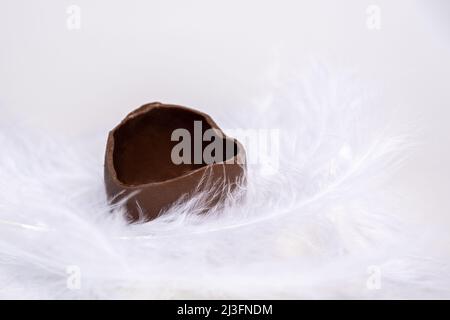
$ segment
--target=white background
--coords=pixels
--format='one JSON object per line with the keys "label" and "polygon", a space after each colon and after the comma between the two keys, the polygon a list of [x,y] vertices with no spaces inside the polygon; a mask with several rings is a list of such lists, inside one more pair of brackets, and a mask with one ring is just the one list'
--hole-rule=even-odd
{"label": "white background", "polygon": [[[245,107],[249,99],[259,94],[265,85],[267,70],[275,61],[285,68],[301,69],[309,64],[311,57],[354,68],[383,98],[385,104],[401,110],[397,117],[419,119],[423,142],[393,181],[406,191],[405,203],[411,207],[411,216],[449,222],[450,190],[450,2],[444,0],[426,1],[411,0],[379,1],[348,0],[344,1],[237,1],[233,0],[183,1],[158,0],[142,1],[122,1],[0,0],[0,114],[12,113],[20,120],[30,125],[43,127],[59,135],[80,135],[92,133],[101,128],[112,128],[125,114],[144,103],[157,100],[197,107],[214,114],[214,110],[237,104]],[[373,3],[381,8],[381,29],[373,32],[366,27],[366,9]],[[81,29],[69,31],[66,26],[68,5],[78,5],[81,9]]]}

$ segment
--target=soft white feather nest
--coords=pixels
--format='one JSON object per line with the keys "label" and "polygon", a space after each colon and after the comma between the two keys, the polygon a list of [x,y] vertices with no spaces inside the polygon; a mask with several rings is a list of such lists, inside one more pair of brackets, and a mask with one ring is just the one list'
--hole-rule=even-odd
{"label": "soft white feather nest", "polygon": [[[449,256],[433,247],[433,241],[447,236],[435,228],[424,235],[421,228],[401,219],[394,191],[387,188],[386,180],[399,167],[412,140],[406,132],[392,132],[385,121],[386,109],[376,105],[347,73],[330,73],[319,67],[302,81],[293,77],[274,86],[267,98],[247,107],[229,108],[226,115],[212,114],[222,128],[273,128],[281,130],[279,172],[272,175],[262,174],[258,166],[249,165],[245,202],[230,201],[223,211],[199,216],[193,208],[195,201],[180,204],[156,220],[142,224],[128,225],[120,212],[111,213],[105,199],[103,180],[103,156],[107,131],[98,139],[87,138],[77,142],[40,135],[15,125],[6,119],[0,126],[0,298],[201,298],[450,298]],[[77,266],[81,276],[80,289],[67,286],[72,266]]]}

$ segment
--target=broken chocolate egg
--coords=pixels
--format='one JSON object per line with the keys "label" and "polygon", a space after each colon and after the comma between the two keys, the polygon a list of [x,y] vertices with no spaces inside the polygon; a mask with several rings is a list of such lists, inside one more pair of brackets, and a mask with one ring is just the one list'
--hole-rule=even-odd
{"label": "broken chocolate egg", "polygon": [[109,134],[106,150],[104,175],[107,195],[111,204],[123,204],[131,221],[153,219],[180,200],[195,196],[199,192],[211,193],[208,203],[211,207],[224,200],[237,185],[243,182],[246,169],[244,148],[237,140],[226,136],[214,121],[207,114],[186,107],[155,102],[143,106],[132,112],[116,127]]}

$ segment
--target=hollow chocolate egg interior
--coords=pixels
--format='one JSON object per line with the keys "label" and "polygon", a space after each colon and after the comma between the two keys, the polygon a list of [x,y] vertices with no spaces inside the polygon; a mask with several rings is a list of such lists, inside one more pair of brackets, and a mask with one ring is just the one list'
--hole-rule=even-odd
{"label": "hollow chocolate egg interior", "polygon": [[[200,136],[194,132],[194,123],[201,121],[201,129],[200,140],[205,131],[213,128],[208,120],[201,114],[178,108],[153,108],[149,112],[137,114],[126,121],[114,132],[115,145],[113,155],[113,161],[118,180],[125,185],[133,186],[151,183],[162,182],[185,175],[190,172],[201,168],[207,165],[202,156],[200,163],[194,161],[194,152],[191,152],[191,161],[187,163],[175,164],[171,159],[172,150],[179,141],[172,141],[172,133],[178,129],[186,129],[190,134],[191,150],[194,150],[195,139]],[[227,138],[223,137],[224,155],[225,161],[236,156],[238,146],[234,145],[232,155],[225,150]],[[201,140],[196,142],[201,144],[202,152],[210,142]]]}

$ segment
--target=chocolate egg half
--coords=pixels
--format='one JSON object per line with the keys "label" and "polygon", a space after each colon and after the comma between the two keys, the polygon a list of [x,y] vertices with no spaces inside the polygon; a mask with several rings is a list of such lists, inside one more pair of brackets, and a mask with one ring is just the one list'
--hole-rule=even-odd
{"label": "chocolate egg half", "polygon": [[[109,134],[106,150],[104,175],[107,195],[111,204],[124,204],[131,222],[140,219],[151,220],[182,198],[187,199],[202,191],[210,194],[208,204],[212,206],[223,200],[243,179],[246,169],[244,147],[236,140],[226,136],[214,121],[207,114],[186,107],[155,102],[143,106],[132,112],[115,128]],[[211,146],[217,139],[222,143]],[[188,136],[182,142],[183,133]]]}

